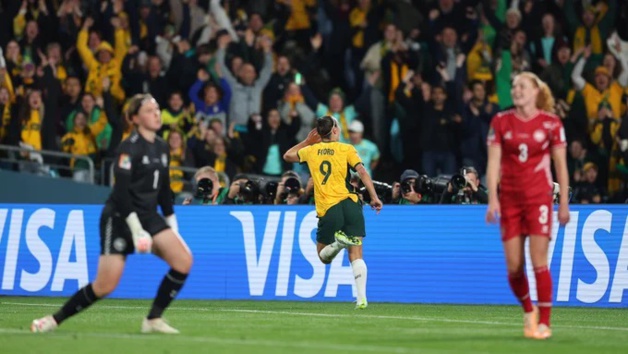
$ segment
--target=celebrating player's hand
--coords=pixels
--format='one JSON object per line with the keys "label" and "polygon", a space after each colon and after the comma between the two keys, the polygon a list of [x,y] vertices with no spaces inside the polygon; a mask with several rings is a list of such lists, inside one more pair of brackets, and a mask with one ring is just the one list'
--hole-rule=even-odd
{"label": "celebrating player's hand", "polygon": [[320,142],[321,140],[321,138],[318,133],[316,129],[312,129],[305,140],[308,145],[314,144]]}
{"label": "celebrating player's hand", "polygon": [[570,220],[570,216],[568,204],[564,203],[566,204],[561,204],[559,205],[558,216],[558,220],[560,225],[562,226],[566,225],[569,221]]}
{"label": "celebrating player's hand", "polygon": [[486,221],[489,223],[496,223],[499,219],[501,215],[500,209],[500,205],[499,201],[495,200],[491,201],[490,200],[488,207],[486,217]]}
{"label": "celebrating player's hand", "polygon": [[378,215],[383,206],[383,204],[380,199],[376,196],[373,198],[371,198],[371,200],[370,204],[373,210],[375,210]]}

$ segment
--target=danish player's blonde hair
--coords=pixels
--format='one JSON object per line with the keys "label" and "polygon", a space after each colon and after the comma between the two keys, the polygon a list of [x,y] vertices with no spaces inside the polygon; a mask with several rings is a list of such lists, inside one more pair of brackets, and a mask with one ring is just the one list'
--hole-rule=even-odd
{"label": "danish player's blonde hair", "polygon": [[539,90],[536,100],[536,107],[546,112],[555,113],[555,100],[551,91],[548,85],[535,74],[531,72],[525,71],[516,76],[515,80],[520,77],[528,78]]}

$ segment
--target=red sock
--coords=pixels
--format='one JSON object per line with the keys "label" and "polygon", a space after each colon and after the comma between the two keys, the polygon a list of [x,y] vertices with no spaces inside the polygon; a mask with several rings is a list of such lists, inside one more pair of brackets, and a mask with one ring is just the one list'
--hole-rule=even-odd
{"label": "red sock", "polygon": [[532,312],[533,308],[532,303],[530,298],[528,281],[526,276],[524,272],[519,273],[513,273],[508,275],[509,284],[513,292],[522,305],[524,312]]}
{"label": "red sock", "polygon": [[550,272],[546,265],[543,267],[539,267],[534,269],[536,280],[537,292],[538,296],[539,318],[539,323],[547,325],[549,328],[550,324],[550,319],[552,303],[552,280]]}

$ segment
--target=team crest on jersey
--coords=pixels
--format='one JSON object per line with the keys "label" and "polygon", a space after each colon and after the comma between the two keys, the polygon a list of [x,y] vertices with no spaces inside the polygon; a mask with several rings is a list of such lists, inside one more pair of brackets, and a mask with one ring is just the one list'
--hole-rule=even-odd
{"label": "team crest on jersey", "polygon": [[119,158],[119,166],[121,169],[130,170],[131,168],[131,159],[129,155],[127,154],[121,154]]}
{"label": "team crest on jersey", "polygon": [[144,155],[142,161],[142,163],[147,165],[148,163],[149,165],[150,161],[148,157],[149,156]]}
{"label": "team crest on jersey", "polygon": [[509,131],[505,133],[504,136],[504,140],[511,140],[512,138],[512,133],[513,132]]}
{"label": "team crest on jersey", "polygon": [[168,159],[166,154],[164,152],[161,157],[161,161],[164,167],[167,167],[168,165]]}
{"label": "team crest on jersey", "polygon": [[540,143],[541,142],[542,142],[545,140],[546,136],[545,132],[541,130],[536,130],[533,135],[534,140]]}

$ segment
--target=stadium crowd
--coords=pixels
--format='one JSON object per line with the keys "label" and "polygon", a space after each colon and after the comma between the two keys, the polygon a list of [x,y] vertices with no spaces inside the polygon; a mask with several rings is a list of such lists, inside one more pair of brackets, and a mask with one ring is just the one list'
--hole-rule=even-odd
{"label": "stadium crowd", "polygon": [[[116,147],[133,129],[125,110],[125,102],[137,93],[150,93],[160,105],[164,124],[161,134],[170,146],[171,166],[199,168],[213,179],[215,170],[233,181],[243,181],[242,173],[281,178],[279,189],[292,174],[305,180],[306,167],[285,163],[281,156],[293,145],[306,137],[318,116],[333,115],[342,127],[341,141],[352,143],[375,180],[389,182],[394,201],[407,205],[435,201],[415,190],[422,176],[463,175],[469,180],[467,202],[485,202],[485,195],[476,196],[487,167],[486,140],[492,115],[511,106],[510,79],[522,71],[533,71],[549,84],[556,99],[555,113],[562,118],[569,144],[568,161],[574,203],[626,202],[628,167],[628,124],[624,124],[628,78],[628,2],[615,0],[107,0],[0,0],[0,143],[31,149],[16,156],[22,163],[6,163],[9,154],[3,152],[0,167],[41,173],[45,165],[67,163],[75,180],[87,180],[84,160],[61,161],[37,155],[37,150],[61,151],[91,157],[99,166],[115,156]],[[183,181],[198,178],[173,168],[171,189],[179,194],[187,188]],[[292,199],[307,202],[311,185],[302,182]],[[460,201],[447,183],[440,202]],[[226,184],[220,199],[233,200],[238,191]]]}

